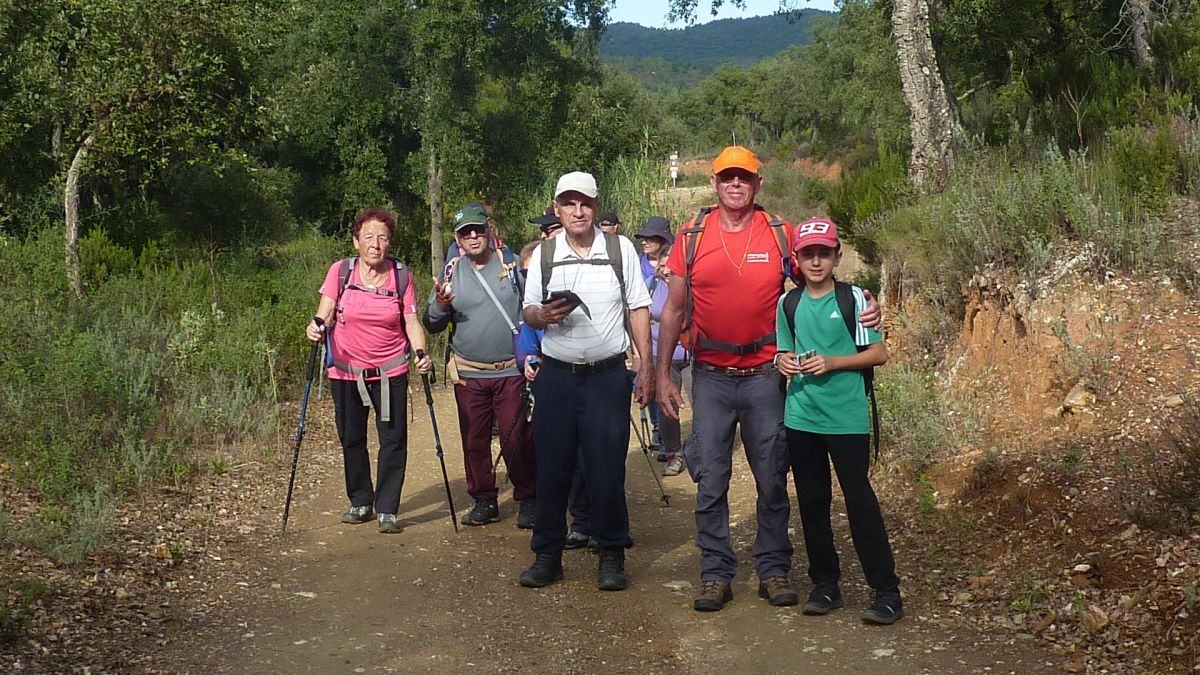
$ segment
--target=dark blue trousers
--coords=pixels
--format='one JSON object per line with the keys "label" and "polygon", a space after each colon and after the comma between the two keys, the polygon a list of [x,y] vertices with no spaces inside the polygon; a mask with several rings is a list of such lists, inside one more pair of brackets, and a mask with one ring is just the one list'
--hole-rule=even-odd
{"label": "dark blue trousers", "polygon": [[537,495],[535,524],[531,547],[535,553],[553,553],[563,550],[567,531],[566,510],[576,467],[582,461],[590,505],[590,535],[603,548],[623,547],[629,539],[627,508],[625,497],[625,465],[630,433],[631,374],[620,367],[600,373],[576,374],[546,363],[541,369],[533,385],[536,402],[533,420],[533,430],[537,461]]}

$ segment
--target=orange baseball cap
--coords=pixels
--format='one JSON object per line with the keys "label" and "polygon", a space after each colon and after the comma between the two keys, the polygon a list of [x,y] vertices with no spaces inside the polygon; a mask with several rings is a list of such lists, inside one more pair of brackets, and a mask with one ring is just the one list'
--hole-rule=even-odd
{"label": "orange baseball cap", "polygon": [[730,168],[740,168],[755,174],[759,174],[762,164],[754,152],[742,146],[735,145],[726,147],[713,161],[712,168],[714,175]]}

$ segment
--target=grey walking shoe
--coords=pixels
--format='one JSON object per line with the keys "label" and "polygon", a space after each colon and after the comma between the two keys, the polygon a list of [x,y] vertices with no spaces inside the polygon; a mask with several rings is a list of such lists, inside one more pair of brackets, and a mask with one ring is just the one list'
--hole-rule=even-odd
{"label": "grey walking shoe", "polygon": [[342,517],[341,522],[348,524],[363,524],[373,519],[373,506],[367,505],[365,506],[352,506]]}
{"label": "grey walking shoe", "polygon": [[674,454],[668,457],[667,463],[662,472],[662,476],[676,476],[683,472],[683,459],[681,455],[677,454]]}
{"label": "grey walking shoe", "polygon": [[380,513],[378,516],[378,532],[386,534],[396,534],[402,532],[402,527],[398,522],[395,514]]}

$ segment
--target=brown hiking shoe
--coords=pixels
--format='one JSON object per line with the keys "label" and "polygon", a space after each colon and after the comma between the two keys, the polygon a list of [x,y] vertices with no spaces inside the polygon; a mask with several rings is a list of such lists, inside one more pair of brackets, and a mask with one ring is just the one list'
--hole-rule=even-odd
{"label": "brown hiking shoe", "polygon": [[708,580],[702,582],[700,592],[694,599],[693,608],[697,611],[703,611],[708,612],[721,610],[726,602],[731,601],[733,597],[729,582],[720,580]]}
{"label": "brown hiking shoe", "polygon": [[768,599],[770,606],[792,606],[798,604],[798,594],[791,586],[786,575],[780,574],[761,579],[758,591],[759,598]]}

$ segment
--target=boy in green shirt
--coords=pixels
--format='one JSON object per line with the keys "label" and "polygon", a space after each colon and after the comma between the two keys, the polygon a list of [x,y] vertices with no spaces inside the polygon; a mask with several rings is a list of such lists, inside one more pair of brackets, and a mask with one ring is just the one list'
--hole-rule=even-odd
{"label": "boy in green shirt", "polygon": [[[805,614],[822,615],[845,605],[839,588],[840,566],[831,528],[830,511],[832,496],[830,465],[831,459],[845,498],[852,539],[875,599],[861,617],[867,623],[890,625],[904,616],[893,557],[877,499],[868,479],[870,425],[862,370],[886,363],[887,353],[879,332],[855,322],[852,335],[839,307],[833,270],[842,260],[836,225],[828,219],[812,219],[796,227],[791,247],[805,285],[790,292],[800,294],[792,322],[785,314],[785,297],[780,299],[777,311],[777,370],[790,377],[784,415],[787,443],[796,489],[813,588],[802,610]],[[866,305],[861,288],[847,286],[854,298],[856,316]]]}

